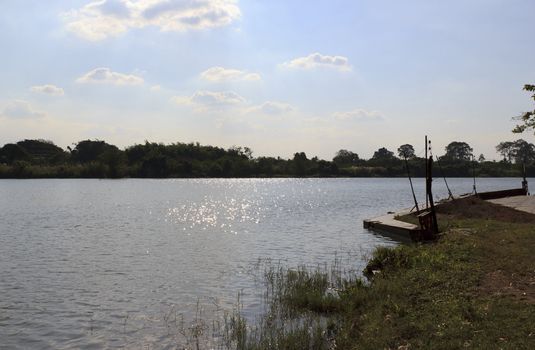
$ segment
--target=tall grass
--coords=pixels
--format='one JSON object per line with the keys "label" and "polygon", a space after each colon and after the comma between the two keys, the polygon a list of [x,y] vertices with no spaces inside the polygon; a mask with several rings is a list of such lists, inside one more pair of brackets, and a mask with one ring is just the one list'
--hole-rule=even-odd
{"label": "tall grass", "polygon": [[225,348],[241,350],[286,349],[336,349],[335,336],[340,324],[339,316],[344,308],[344,294],[350,285],[365,285],[358,277],[360,275],[356,270],[343,268],[342,259],[335,258],[334,263],[314,267],[300,266],[296,268],[290,268],[279,265],[271,264],[265,265],[263,275],[265,313],[253,323],[248,322],[243,315],[239,304],[225,319]]}

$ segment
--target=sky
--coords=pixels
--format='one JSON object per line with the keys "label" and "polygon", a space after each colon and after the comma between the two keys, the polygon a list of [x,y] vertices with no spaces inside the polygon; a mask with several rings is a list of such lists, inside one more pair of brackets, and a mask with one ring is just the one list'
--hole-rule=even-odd
{"label": "sky", "polygon": [[83,139],[99,139],[122,147],[145,142],[195,142],[222,147],[249,146],[255,156],[291,157],[296,151],[330,160],[340,148],[350,150],[367,159],[381,146],[394,151],[402,144],[411,143],[419,155],[423,154],[425,134],[432,140],[433,153],[440,156],[450,141],[465,141],[488,159],[500,159],[494,148],[500,142],[521,138],[535,143],[533,133],[511,134],[515,123],[511,118],[534,107],[522,85],[535,82],[535,0],[367,0],[304,0],[68,0],[0,0],[0,145],[28,138],[48,139],[63,148]]}

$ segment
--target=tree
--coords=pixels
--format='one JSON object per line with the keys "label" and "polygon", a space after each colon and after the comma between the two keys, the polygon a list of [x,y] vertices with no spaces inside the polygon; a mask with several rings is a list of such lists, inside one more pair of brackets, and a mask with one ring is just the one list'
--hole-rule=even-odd
{"label": "tree", "polygon": [[394,153],[383,147],[374,152],[372,159],[379,160],[389,160],[395,158],[394,155]]}
{"label": "tree", "polygon": [[522,139],[513,142],[514,148],[514,155],[515,163],[519,164],[528,163],[535,160],[535,145],[532,144]]}
{"label": "tree", "polygon": [[299,176],[303,176],[306,175],[307,165],[309,161],[305,153],[303,152],[299,152],[301,153],[295,153],[294,156],[293,161],[294,169],[294,173]]}
{"label": "tree", "polygon": [[11,164],[17,161],[27,161],[32,157],[24,148],[17,144],[5,144],[0,150],[0,163]]}
{"label": "tree", "polygon": [[57,146],[51,141],[39,139],[35,140],[29,139],[25,139],[25,140],[17,142],[17,145],[23,148],[31,157],[32,163],[39,163],[43,164],[52,163],[57,163],[65,161],[67,155],[63,149]]}
{"label": "tree", "polygon": [[415,154],[415,151],[413,146],[409,144],[406,144],[402,145],[397,149],[399,157],[409,159],[414,158]]}
{"label": "tree", "polygon": [[322,176],[336,175],[338,172],[338,168],[336,164],[336,163],[323,160],[319,160],[317,163],[318,166],[317,169],[319,175]]}
{"label": "tree", "polygon": [[252,151],[249,147],[233,146],[228,149],[228,153],[239,157],[243,157],[247,159],[252,159]]}
{"label": "tree", "polygon": [[512,162],[511,161],[514,155],[515,150],[514,146],[514,142],[506,141],[504,142],[500,142],[496,147],[497,152],[501,154],[504,158],[504,161],[508,162]]}
{"label": "tree", "polygon": [[462,160],[467,161],[471,159],[473,155],[473,149],[465,142],[454,141],[447,145],[445,148],[446,151],[445,158],[452,160]]}
{"label": "tree", "polygon": [[[528,111],[523,113],[519,116],[512,119],[521,121],[521,124],[517,125],[512,131],[515,133],[521,133],[529,129],[535,129],[535,109],[532,111]],[[535,85],[525,84],[523,90],[530,92],[535,92]],[[535,102],[535,93],[531,97]]]}
{"label": "tree", "polygon": [[485,161],[486,159],[484,155],[483,154],[479,154],[481,155],[478,157],[478,162],[480,162],[480,163]]}
{"label": "tree", "polygon": [[126,172],[126,167],[127,159],[124,152],[115,147],[110,147],[98,156],[98,160],[104,164],[108,166],[109,173],[108,176],[115,178],[124,176]]}
{"label": "tree", "polygon": [[496,147],[496,150],[504,157],[504,161],[508,162],[523,163],[528,163],[535,160],[535,145],[532,144],[522,139],[517,139],[519,140],[513,141],[500,142]]}
{"label": "tree", "polygon": [[103,141],[85,140],[78,142],[72,152],[72,155],[74,159],[82,163],[86,163],[88,162],[95,161],[104,153],[109,150],[118,150],[118,148]]}
{"label": "tree", "polygon": [[360,160],[358,154],[344,149],[342,149],[338,151],[332,161],[338,165],[354,165],[358,164],[359,160]]}

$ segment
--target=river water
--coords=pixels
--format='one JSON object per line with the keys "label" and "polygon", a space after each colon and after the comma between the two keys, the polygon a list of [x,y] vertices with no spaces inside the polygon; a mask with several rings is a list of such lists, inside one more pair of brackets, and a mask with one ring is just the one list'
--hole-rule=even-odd
{"label": "river water", "polygon": [[[412,206],[412,197],[407,179],[182,179],[58,180],[0,180],[0,349],[119,348],[172,348],[181,344],[180,335],[187,337],[188,322],[203,313],[209,319],[222,310],[230,310],[236,304],[238,292],[242,294],[243,311],[250,318],[260,310],[262,289],[257,280],[254,267],[267,260],[288,267],[300,265],[316,266],[333,262],[335,256],[350,258],[342,259],[349,269],[362,270],[365,259],[376,246],[397,244],[391,239],[362,229],[362,220],[393,210]],[[479,179],[478,191],[520,187],[520,179]],[[472,179],[450,179],[449,183],[455,195],[472,191]],[[435,197],[445,197],[447,192],[441,179],[435,179]],[[418,198],[423,198],[423,179],[415,179]],[[177,317],[183,325],[170,331],[170,318],[177,325]]]}

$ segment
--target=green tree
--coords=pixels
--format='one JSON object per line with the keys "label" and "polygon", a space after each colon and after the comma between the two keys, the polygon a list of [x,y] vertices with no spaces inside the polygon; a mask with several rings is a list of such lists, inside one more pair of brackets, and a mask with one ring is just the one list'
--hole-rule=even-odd
{"label": "green tree", "polygon": [[302,176],[306,175],[307,167],[309,161],[305,153],[303,152],[299,152],[294,154],[294,157],[292,161],[293,163],[294,171],[295,175],[300,176]]}
{"label": "green tree", "polygon": [[168,158],[163,155],[156,153],[152,153],[147,156],[143,162],[142,161],[140,172],[143,177],[157,178],[161,178],[169,176],[168,162]]}
{"label": "green tree", "polygon": [[118,148],[103,141],[95,140],[96,141],[88,140],[84,140],[77,143],[75,147],[72,151],[72,155],[75,160],[80,162],[85,163],[98,160],[100,156],[109,150],[118,150]]}
{"label": "green tree", "polygon": [[375,151],[373,156],[372,159],[377,160],[390,160],[395,158],[394,153],[395,152],[390,151],[387,149],[383,147]]}
{"label": "green tree", "polygon": [[17,144],[5,144],[0,150],[0,163],[11,164],[17,161],[27,161],[32,157],[24,148]]}
{"label": "green tree", "polygon": [[99,156],[97,159],[108,167],[108,176],[113,178],[117,178],[122,177],[126,174],[126,165],[127,159],[125,153],[117,148],[110,147]]}
{"label": "green tree", "polygon": [[514,142],[514,155],[515,163],[520,164],[525,163],[529,163],[535,160],[535,145],[532,144],[522,139],[520,139]]}
{"label": "green tree", "polygon": [[504,157],[504,161],[511,163],[511,162],[520,163],[529,163],[535,159],[535,145],[532,144],[522,139],[519,139],[515,141],[508,141],[499,143],[496,147],[496,150]]}
{"label": "green tree", "polygon": [[275,168],[276,160],[275,158],[267,157],[260,157],[255,160],[254,165],[255,163],[255,173],[259,175],[266,176],[270,176],[274,174],[275,172]]}
{"label": "green tree", "polygon": [[16,143],[25,150],[31,157],[31,161],[35,164],[54,164],[63,162],[66,160],[67,156],[66,152],[61,148],[57,146],[51,141],[39,139],[35,140],[29,139],[22,140]]}
{"label": "green tree", "polygon": [[319,160],[318,162],[317,160],[317,171],[320,176],[325,176],[334,175],[338,174],[338,168],[336,164],[336,163],[323,160]]}
{"label": "green tree", "polygon": [[511,162],[513,158],[515,150],[514,146],[514,142],[508,141],[504,141],[506,142],[500,142],[496,147],[497,152],[501,154],[504,158],[504,161],[509,162]]}
{"label": "green tree", "polygon": [[454,141],[447,145],[445,148],[446,151],[445,158],[452,160],[462,160],[467,161],[472,159],[473,153],[473,149],[465,142]]}
{"label": "green tree", "polygon": [[[535,129],[535,110],[524,112],[519,116],[512,119],[518,120],[522,123],[518,125],[512,130],[515,133],[521,133],[529,129]],[[535,85],[525,84],[523,90],[530,92],[535,92],[535,86]],[[535,93],[530,97],[535,101]]]}
{"label": "green tree", "polygon": [[252,159],[252,151],[249,147],[233,146],[229,148],[227,152],[231,155],[245,158],[246,159]]}
{"label": "green tree", "polygon": [[338,151],[332,161],[338,165],[356,165],[358,164],[360,159],[359,158],[358,154],[348,150],[342,149]]}
{"label": "green tree", "polygon": [[401,158],[405,158],[409,159],[414,158],[415,154],[415,151],[413,146],[409,144],[403,144],[405,145],[401,145],[397,150],[398,152],[398,156]]}

